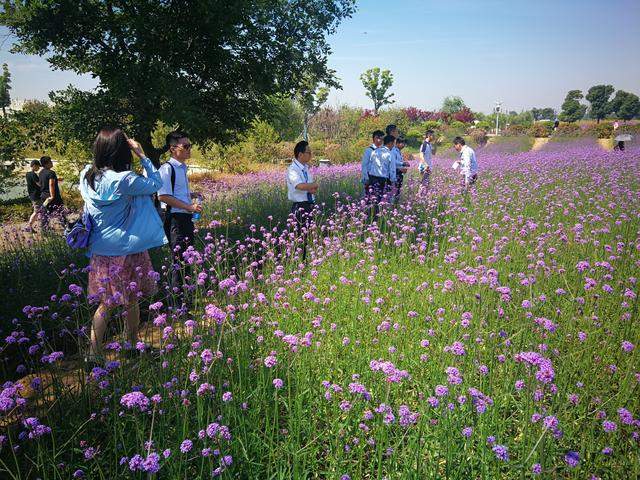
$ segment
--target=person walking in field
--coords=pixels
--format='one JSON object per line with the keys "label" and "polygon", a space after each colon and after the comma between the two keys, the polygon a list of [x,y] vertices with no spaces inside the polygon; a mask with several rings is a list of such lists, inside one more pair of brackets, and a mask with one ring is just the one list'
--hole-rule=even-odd
{"label": "person walking in field", "polygon": [[[89,239],[88,255],[90,256],[88,293],[89,302],[99,304],[93,316],[89,352],[85,359],[89,365],[101,362],[103,358],[103,345],[106,328],[113,309],[121,305],[125,311],[125,334],[131,354],[135,354],[140,316],[138,297],[155,294],[157,277],[153,269],[147,250],[167,243],[161,220],[153,203],[152,196],[162,185],[160,174],[135,140],[129,140],[121,129],[105,128],[100,131],[93,145],[94,164],[86,166],[80,176],[80,192],[91,220],[92,227]],[[131,172],[132,151],[140,158],[147,177]]]}
{"label": "person walking in field", "polygon": [[64,210],[64,203],[60,191],[58,178],[54,170],[52,170],[53,164],[52,159],[48,156],[41,156],[40,163],[42,168],[38,174],[41,193],[42,207],[40,210],[41,214],[41,224],[43,232],[47,228],[51,217],[57,217],[64,226],[66,223],[66,216]]}
{"label": "person walking in field", "polygon": [[469,190],[469,188],[475,184],[477,180],[478,166],[475,151],[466,144],[463,138],[458,136],[453,140],[454,148],[460,155],[460,160],[455,162],[453,166],[454,170],[460,168],[460,174],[462,177],[462,185],[465,192]]}
{"label": "person walking in field", "polygon": [[383,145],[373,152],[370,159],[368,174],[370,190],[369,200],[373,205],[374,218],[378,216],[379,212],[379,205],[386,194],[388,194],[397,179],[394,159],[391,150],[395,144],[395,138],[391,135],[386,135],[383,139]]}
{"label": "person walking in field", "polygon": [[312,158],[312,153],[308,141],[299,141],[294,148],[294,158],[287,169],[286,181],[288,200],[292,202],[291,213],[294,218],[296,231],[297,235],[302,235],[303,251],[303,261],[306,260],[306,246],[307,232],[312,220],[315,203],[315,199],[319,186],[315,181],[313,173],[308,169]]}
{"label": "person walking in field", "polygon": [[427,130],[424,140],[420,148],[420,154],[419,171],[421,175],[421,188],[424,192],[429,188],[432,169],[432,157],[435,153],[432,144],[434,137],[434,130]]}
{"label": "person walking in field", "polygon": [[27,192],[32,204],[33,211],[28,222],[28,230],[33,231],[35,222],[39,214],[42,207],[41,192],[38,173],[41,167],[39,160],[33,160],[30,164],[30,170],[26,175]]}
{"label": "person walking in field", "polygon": [[361,181],[364,187],[365,196],[367,194],[369,187],[369,181],[368,174],[370,158],[373,152],[383,144],[383,139],[385,134],[382,130],[377,130],[372,133],[372,144],[367,147],[364,151],[361,160]]}

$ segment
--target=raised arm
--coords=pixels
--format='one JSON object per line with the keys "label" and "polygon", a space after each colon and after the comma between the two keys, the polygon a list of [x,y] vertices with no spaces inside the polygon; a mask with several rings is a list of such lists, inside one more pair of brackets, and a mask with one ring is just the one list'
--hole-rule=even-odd
{"label": "raised arm", "polygon": [[120,189],[122,193],[133,196],[138,195],[150,195],[158,191],[162,185],[162,180],[159,172],[148,157],[141,157],[141,163],[146,172],[147,176],[145,177],[132,172],[125,177],[123,179],[120,185]]}

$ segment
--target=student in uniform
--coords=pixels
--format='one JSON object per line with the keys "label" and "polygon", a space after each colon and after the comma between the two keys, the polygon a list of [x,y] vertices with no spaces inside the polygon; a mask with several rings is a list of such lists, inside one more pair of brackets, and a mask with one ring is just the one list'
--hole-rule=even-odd
{"label": "student in uniform", "polygon": [[287,169],[287,175],[286,179],[288,199],[292,203],[291,212],[295,220],[296,232],[298,235],[302,234],[303,250],[303,261],[306,260],[306,244],[307,230],[311,222],[315,205],[315,195],[318,190],[318,185],[314,180],[313,174],[308,168],[312,157],[312,153],[308,141],[299,141],[294,148],[294,158]]}
{"label": "student in uniform", "polygon": [[430,182],[430,178],[432,170],[432,156],[434,154],[432,143],[434,139],[434,130],[428,130],[425,134],[425,138],[420,148],[420,157],[419,170],[422,176],[421,183],[421,188],[424,190],[428,189]]}
{"label": "student in uniform", "polygon": [[399,198],[402,185],[403,185],[404,173],[406,173],[408,169],[409,163],[404,161],[402,153],[402,149],[406,146],[406,140],[402,135],[396,138],[395,146],[391,150],[395,164],[396,174],[396,181],[394,185],[394,202],[397,202]]}
{"label": "student in uniform", "polygon": [[41,167],[39,160],[33,160],[30,164],[31,169],[26,175],[27,192],[32,204],[33,210],[28,222],[28,229],[33,231],[34,223],[38,216],[42,207],[41,190],[39,180],[38,171]]}
{"label": "student in uniform", "polygon": [[364,187],[365,194],[367,193],[369,186],[369,180],[368,175],[369,163],[371,155],[376,149],[382,146],[385,134],[382,130],[377,130],[372,133],[372,144],[370,145],[364,150],[361,161],[361,180]]}
{"label": "student in uniform", "polygon": [[196,200],[201,196],[197,193],[191,192],[187,173],[188,167],[187,163],[191,156],[191,144],[187,134],[180,131],[175,131],[168,134],[166,138],[166,144],[171,155],[170,160],[160,167],[159,172],[163,184],[158,191],[158,199],[164,212],[164,224],[172,254],[173,262],[170,273],[170,283],[173,293],[178,295],[182,290],[184,278],[188,273],[181,263],[182,254],[188,246],[193,244],[195,227],[193,221],[193,213],[202,213],[202,206]]}
{"label": "student in uniform", "polygon": [[454,169],[460,168],[460,174],[462,177],[462,182],[461,182],[465,192],[477,182],[478,164],[474,150],[467,146],[464,139],[458,136],[453,140],[454,148],[455,150],[460,153],[460,160],[454,163]]}
{"label": "student in uniform", "polygon": [[382,200],[384,195],[388,193],[390,188],[397,181],[395,165],[391,150],[395,144],[395,138],[391,135],[386,135],[383,140],[383,146],[375,150],[370,157],[368,173],[370,192],[370,200],[373,205],[374,215],[377,218],[379,211],[379,205]]}

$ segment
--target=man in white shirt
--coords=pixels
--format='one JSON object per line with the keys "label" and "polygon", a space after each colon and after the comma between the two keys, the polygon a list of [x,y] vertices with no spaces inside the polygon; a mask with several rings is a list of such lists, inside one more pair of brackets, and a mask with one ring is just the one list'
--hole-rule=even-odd
{"label": "man in white shirt", "polygon": [[377,216],[379,211],[379,204],[382,200],[383,196],[388,193],[391,185],[395,184],[397,179],[394,158],[391,150],[395,143],[395,138],[391,135],[386,135],[383,140],[384,145],[374,151],[370,157],[368,173],[370,193],[370,200],[373,204],[374,208],[374,215]]}
{"label": "man in white shirt", "polygon": [[455,150],[460,153],[460,160],[454,163],[454,168],[460,167],[460,173],[462,177],[462,182],[465,192],[477,181],[478,166],[475,153],[473,149],[466,145],[465,140],[461,137],[456,137],[453,142]]}
{"label": "man in white shirt", "polygon": [[194,231],[193,214],[202,212],[202,206],[192,200],[200,195],[191,192],[187,172],[187,162],[191,156],[191,145],[187,133],[175,131],[168,134],[166,138],[166,144],[171,156],[170,160],[162,165],[159,170],[163,184],[158,193],[158,199],[164,212],[164,226],[173,257],[173,263],[170,273],[170,283],[175,294],[183,290],[183,285],[188,268],[182,265],[181,256],[185,249],[193,243]]}
{"label": "man in white shirt", "polygon": [[365,193],[367,192],[369,185],[369,180],[368,176],[369,164],[370,158],[373,152],[383,144],[384,132],[380,130],[377,130],[372,133],[372,144],[367,147],[364,151],[361,160],[361,179],[363,186],[364,184]]}
{"label": "man in white shirt", "polygon": [[434,130],[428,130],[425,135],[425,138],[420,148],[420,155],[419,170],[422,176],[421,187],[424,190],[428,189],[430,183],[430,179],[432,168],[432,157],[435,153],[433,149],[432,143],[434,139]]}
{"label": "man in white shirt", "polygon": [[306,258],[306,240],[307,230],[311,222],[312,217],[315,204],[315,195],[318,190],[318,184],[314,182],[314,177],[308,166],[312,157],[312,153],[307,141],[301,141],[296,144],[294,148],[294,158],[287,170],[287,188],[288,198],[292,203],[291,213],[295,216],[296,230],[298,234],[302,233],[303,249],[303,262]]}

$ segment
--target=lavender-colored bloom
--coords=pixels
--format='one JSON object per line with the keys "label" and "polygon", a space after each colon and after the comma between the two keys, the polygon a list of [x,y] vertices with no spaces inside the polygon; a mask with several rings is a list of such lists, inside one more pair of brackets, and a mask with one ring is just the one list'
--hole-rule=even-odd
{"label": "lavender-colored bloom", "polygon": [[538,475],[542,473],[542,468],[541,464],[537,463],[536,463],[532,465],[531,470],[534,475]]}
{"label": "lavender-colored bloom", "polygon": [[568,466],[572,468],[573,468],[577,467],[580,461],[580,457],[578,453],[574,451],[570,451],[565,455],[564,459]]}
{"label": "lavender-colored bloom", "polygon": [[183,441],[180,446],[180,451],[183,453],[187,453],[191,450],[193,446],[193,442],[191,440],[187,439]]}
{"label": "lavender-colored bloom", "polygon": [[120,400],[120,404],[130,409],[138,408],[141,411],[146,411],[150,404],[150,400],[141,392],[135,391],[126,394],[122,396]]}
{"label": "lavender-colored bloom", "polygon": [[278,390],[282,388],[284,384],[283,380],[279,378],[277,378],[273,380],[273,385],[276,390]]}
{"label": "lavender-colored bloom", "polygon": [[232,393],[228,391],[223,393],[222,398],[223,402],[228,402],[232,401],[233,397]]}
{"label": "lavender-colored bloom", "polygon": [[473,432],[473,431],[472,427],[464,427],[462,431],[462,435],[466,438],[470,438]]}
{"label": "lavender-colored bloom", "polygon": [[610,433],[615,432],[617,429],[617,425],[614,421],[605,420],[602,425],[605,432]]}
{"label": "lavender-colored bloom", "polygon": [[509,456],[507,447],[503,445],[496,445],[492,447],[492,450],[498,459],[505,462],[509,460]]}

